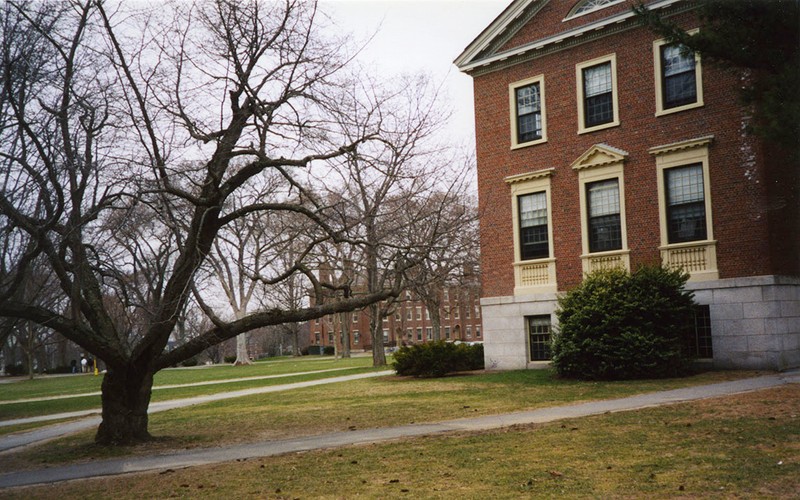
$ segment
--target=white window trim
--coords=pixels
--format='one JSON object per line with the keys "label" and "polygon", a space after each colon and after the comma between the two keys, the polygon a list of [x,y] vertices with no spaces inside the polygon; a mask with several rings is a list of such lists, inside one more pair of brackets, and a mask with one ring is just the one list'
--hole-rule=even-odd
{"label": "white window trim", "polygon": [[[627,230],[624,175],[624,162],[627,157],[626,152],[604,145],[595,145],[575,161],[572,165],[572,169],[578,171],[579,177],[579,187],[580,209],[582,252],[581,258],[584,272],[588,273],[599,267],[607,267],[603,262],[615,262],[626,269],[630,270],[629,251],[627,239]],[[588,212],[586,194],[586,184],[610,179],[617,179],[619,192],[620,204],[621,248],[616,250],[590,253],[589,248]]]}
{"label": "white window trim", "polygon": [[[696,249],[702,250],[706,261],[704,269],[688,270],[690,276],[689,281],[702,281],[719,279],[716,257],[716,242],[713,232],[712,200],[711,195],[709,168],[709,146],[713,140],[713,136],[706,136],[652,148],[648,151],[655,156],[658,194],[660,234],[662,261],[669,266],[670,254],[674,252],[689,251]],[[668,225],[666,203],[666,194],[664,182],[664,170],[699,163],[703,166],[704,199],[706,214],[706,240],[702,240],[670,244],[668,237]]]}
{"label": "white window trim", "polygon": [[[509,86],[509,100],[511,132],[511,149],[517,149],[535,145],[547,142],[546,102],[544,75],[538,75],[538,76],[511,83]],[[539,82],[541,118],[542,127],[541,138],[521,143],[518,142],[517,123],[516,88]]]}
{"label": "white window trim", "polygon": [[[557,287],[556,278],[556,270],[554,254],[554,246],[552,212],[551,177],[555,171],[554,167],[528,173],[511,176],[504,179],[511,189],[514,261],[515,273],[515,282],[514,295],[555,292]],[[523,195],[544,192],[546,197],[548,233],[548,248],[549,256],[545,258],[521,261],[520,255],[519,208],[518,197]],[[547,267],[547,278],[546,283],[535,285],[526,285],[523,276],[525,266],[538,265]]]}
{"label": "white window trim", "polygon": [[[612,53],[601,57],[580,63],[576,65],[576,88],[578,119],[578,134],[588,133],[617,126],[620,124],[618,97],[617,75],[616,66],[616,54]],[[584,114],[583,69],[589,67],[605,63],[611,62],[612,90],[612,105],[614,116],[613,121],[606,123],[590,127],[585,127],[584,122],[585,118]]]}
{"label": "white window trim", "polygon": [[[653,42],[653,52],[654,72],[656,107],[655,116],[661,116],[679,112],[704,106],[702,70],[701,58],[699,53],[695,53],[695,61],[696,67],[695,71],[697,100],[696,102],[664,110],[663,99],[661,57],[661,47],[668,44],[667,39],[660,39]],[[697,33],[699,29],[687,30],[688,34],[693,35]]]}

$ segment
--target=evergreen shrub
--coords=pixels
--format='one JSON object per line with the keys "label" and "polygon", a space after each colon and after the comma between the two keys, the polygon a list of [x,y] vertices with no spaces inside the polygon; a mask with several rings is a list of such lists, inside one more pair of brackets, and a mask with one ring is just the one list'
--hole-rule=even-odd
{"label": "evergreen shrub", "polygon": [[398,375],[402,375],[418,377],[441,377],[451,372],[476,370],[484,368],[483,345],[479,344],[470,345],[466,344],[456,344],[443,341],[434,341],[402,347],[394,353],[393,367]]}
{"label": "evergreen shrub", "polygon": [[559,324],[552,346],[552,364],[559,375],[568,378],[596,380],[614,380],[673,377],[688,374],[692,359],[688,347],[693,334],[692,325],[694,306],[693,295],[683,289],[689,276],[681,270],[669,270],[659,266],[644,266],[632,273],[620,269],[602,270],[592,273],[577,287],[559,298],[559,306],[556,312]]}

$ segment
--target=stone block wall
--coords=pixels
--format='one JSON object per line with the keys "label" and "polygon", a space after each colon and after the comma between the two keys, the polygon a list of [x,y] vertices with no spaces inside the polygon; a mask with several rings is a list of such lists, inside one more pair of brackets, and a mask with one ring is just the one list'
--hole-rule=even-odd
{"label": "stone block wall", "polygon": [[[698,304],[710,306],[713,356],[712,367],[722,369],[742,369],[783,370],[800,367],[800,278],[779,276],[762,276],[689,283],[686,287],[692,291]],[[529,348],[524,316],[551,314],[552,326],[556,327],[556,293],[523,296],[488,297],[481,300],[484,328],[484,346],[486,369],[491,370],[506,370],[548,367],[548,362],[529,362]]]}

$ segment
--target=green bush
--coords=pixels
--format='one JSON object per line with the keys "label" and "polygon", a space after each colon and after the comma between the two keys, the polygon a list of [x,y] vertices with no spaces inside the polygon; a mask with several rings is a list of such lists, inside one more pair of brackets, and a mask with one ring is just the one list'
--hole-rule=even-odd
{"label": "green bush", "polygon": [[559,326],[552,345],[552,364],[558,374],[564,377],[595,380],[611,380],[674,377],[688,374],[692,358],[687,347],[693,333],[691,326],[694,305],[692,294],[683,289],[689,275],[681,271],[664,269],[658,266],[643,266],[631,274],[621,269],[605,270],[592,273],[577,287],[560,298],[557,314]]}
{"label": "green bush", "polygon": [[197,366],[198,362],[197,358],[193,357],[188,359],[181,362],[181,366],[186,367],[190,367]]}
{"label": "green bush", "polygon": [[440,377],[452,372],[474,370],[484,368],[483,351],[482,344],[469,345],[465,344],[455,344],[442,341],[436,341],[402,347],[394,353],[394,359],[393,366],[398,375],[408,375],[416,377]]}
{"label": "green bush", "polygon": [[333,355],[335,354],[335,350],[334,346],[325,346],[323,350],[323,354],[326,355]]}
{"label": "green bush", "polygon": [[238,356],[232,355],[229,356],[224,356],[223,361],[227,364],[231,364],[235,362]]}
{"label": "green bush", "polygon": [[26,366],[20,363],[15,365],[5,365],[5,373],[10,376],[19,376],[28,374],[28,370]]}

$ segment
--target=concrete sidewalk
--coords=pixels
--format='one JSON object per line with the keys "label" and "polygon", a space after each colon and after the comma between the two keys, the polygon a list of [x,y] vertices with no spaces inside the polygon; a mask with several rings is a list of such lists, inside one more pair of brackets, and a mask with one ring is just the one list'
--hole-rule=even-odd
{"label": "concrete sidewalk", "polygon": [[616,399],[591,402],[505,414],[453,420],[444,422],[352,431],[300,438],[181,452],[165,455],[108,460],[36,470],[13,472],[0,475],[0,488],[5,488],[162,469],[172,469],[278,455],[293,452],[324,449],[357,444],[375,443],[414,437],[460,431],[482,431],[522,424],[541,423],[613,412],[636,410],[644,408],[710,398],[770,388],[792,383],[800,383],[800,370],[741,380],[651,393]]}

